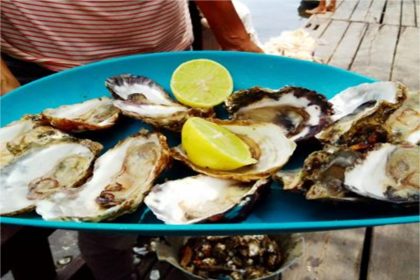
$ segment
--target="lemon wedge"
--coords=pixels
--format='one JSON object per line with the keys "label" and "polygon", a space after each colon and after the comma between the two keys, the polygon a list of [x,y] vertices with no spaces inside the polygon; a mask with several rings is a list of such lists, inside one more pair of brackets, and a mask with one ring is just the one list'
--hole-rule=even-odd
{"label": "lemon wedge", "polygon": [[186,153],[190,161],[199,166],[217,170],[231,170],[248,165],[256,163],[256,159],[252,158],[251,152],[249,146],[236,135],[227,129],[212,122],[196,117],[188,119],[183,126],[181,135],[182,141],[182,146]]}
{"label": "lemon wedge", "polygon": [[233,81],[231,75],[225,67],[214,61],[206,59],[194,59],[181,64],[174,72],[171,78],[170,85],[172,91],[177,100],[183,104],[193,107],[202,108],[209,108],[221,103],[232,93],[233,87]]}

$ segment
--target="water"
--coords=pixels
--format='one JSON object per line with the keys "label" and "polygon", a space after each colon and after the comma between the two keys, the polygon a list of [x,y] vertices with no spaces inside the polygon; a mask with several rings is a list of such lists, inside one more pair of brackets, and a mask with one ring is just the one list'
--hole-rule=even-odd
{"label": "water", "polygon": [[302,27],[306,19],[303,15],[299,15],[300,11],[311,7],[300,8],[302,0],[239,0],[250,8],[253,24],[261,42],[264,43],[271,37],[280,36],[281,32],[287,30],[294,30]]}

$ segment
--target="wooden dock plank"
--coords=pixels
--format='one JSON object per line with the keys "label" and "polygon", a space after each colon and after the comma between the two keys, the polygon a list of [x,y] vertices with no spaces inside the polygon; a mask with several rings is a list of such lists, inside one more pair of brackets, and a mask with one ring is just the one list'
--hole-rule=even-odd
{"label": "wooden dock plank", "polygon": [[349,22],[347,21],[336,20],[332,20],[328,27],[318,41],[318,46],[315,51],[315,56],[321,59],[325,62],[328,62],[330,58],[334,52],[337,46],[347,29]]}
{"label": "wooden dock plank", "polygon": [[330,23],[331,20],[329,18],[321,17],[317,15],[315,15],[310,17],[304,26],[305,30],[310,33],[313,38],[319,38]]}
{"label": "wooden dock plank", "polygon": [[401,8],[402,4],[400,0],[388,0],[386,4],[386,9],[385,11],[383,23],[385,24],[394,25],[400,25],[401,15]]}
{"label": "wooden dock plank", "polygon": [[331,59],[329,64],[346,69],[348,69],[352,62],[360,44],[367,27],[367,23],[355,22],[351,22],[346,33],[338,46]]}
{"label": "wooden dock plank", "polygon": [[370,6],[372,4],[372,0],[360,0],[357,5],[350,19],[350,21],[364,21]]}
{"label": "wooden dock plank", "polygon": [[402,27],[400,37],[397,48],[395,58],[394,65],[391,78],[396,81],[400,81],[407,85],[411,89],[416,90],[420,89],[419,79],[420,67],[420,28],[412,27]]}
{"label": "wooden dock plank", "polygon": [[416,16],[416,26],[419,27],[420,27],[420,0],[416,0],[415,2]]}
{"label": "wooden dock plank", "polygon": [[297,263],[293,265],[282,274],[282,279],[287,280],[318,279],[329,279],[352,280],[359,279],[359,271],[365,233],[365,228],[358,229],[310,233],[303,234],[305,241],[305,249],[302,257]]}
{"label": "wooden dock plank", "polygon": [[373,0],[369,9],[366,15],[365,20],[366,22],[375,23],[380,23],[380,22],[385,4],[386,4],[386,0]]}
{"label": "wooden dock plank", "polygon": [[345,20],[349,20],[358,2],[359,1],[343,1],[340,6],[339,5],[335,12],[332,16],[333,19]]}
{"label": "wooden dock plank", "polygon": [[414,0],[406,0],[402,2],[402,8],[401,25],[404,26],[416,26],[416,22],[415,17],[416,17],[415,12],[415,4]]}
{"label": "wooden dock plank", "polygon": [[383,280],[407,279],[420,279],[419,270],[419,224],[414,224],[391,226],[375,227],[373,231],[371,251],[370,262],[368,269],[368,273],[367,280],[373,280],[379,279]]}
{"label": "wooden dock plank", "polygon": [[399,28],[398,26],[386,25],[370,24],[368,28],[350,70],[382,80],[389,80],[391,76],[391,68],[392,66],[394,53],[398,36]]}

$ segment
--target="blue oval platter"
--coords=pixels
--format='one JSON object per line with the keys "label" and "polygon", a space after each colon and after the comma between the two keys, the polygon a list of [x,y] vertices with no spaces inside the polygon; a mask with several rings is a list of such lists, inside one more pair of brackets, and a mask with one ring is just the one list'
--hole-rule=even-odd
{"label": "blue oval platter", "polygon": [[[200,58],[208,58],[219,62],[229,70],[233,78],[235,89],[243,89],[255,86],[278,88],[286,85],[299,86],[315,90],[330,98],[345,88],[374,80],[370,78],[329,66],[282,57],[259,54],[232,52],[205,51],[199,52],[188,51],[184,52],[161,53],[129,56],[107,60],[79,67],[49,76],[21,87],[1,98],[1,126],[18,119],[25,114],[38,113],[45,109],[79,102],[92,98],[110,95],[104,85],[105,79],[114,75],[129,73],[146,76],[159,83],[170,93],[169,84],[171,75],[178,65],[188,60]],[[283,192],[277,183],[272,183],[269,194],[260,201],[246,219],[237,223],[225,223],[182,225],[167,225],[160,222],[146,206],[141,205],[137,211],[109,222],[91,223],[44,221],[34,213],[12,217],[0,217],[1,224],[7,224],[85,230],[137,232],[146,235],[200,235],[223,234],[272,233],[284,231],[310,231],[404,223],[420,222],[418,208],[397,208],[390,205],[381,206],[364,204],[336,203],[321,201],[308,201],[300,194]],[[106,148],[112,147],[116,142],[144,127],[151,128],[137,120],[124,119],[115,128],[95,134],[85,134],[81,136],[102,142]],[[185,166],[175,165],[173,169],[161,176],[160,180],[185,176],[189,172]],[[303,156],[296,155],[286,168],[296,167],[302,164]],[[170,145],[175,145],[179,141],[176,135],[165,133],[168,137]]]}

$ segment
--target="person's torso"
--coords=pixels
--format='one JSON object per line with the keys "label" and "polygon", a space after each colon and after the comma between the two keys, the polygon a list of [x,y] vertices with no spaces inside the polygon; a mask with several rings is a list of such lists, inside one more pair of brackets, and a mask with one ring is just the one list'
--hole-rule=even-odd
{"label": "person's torso", "polygon": [[137,53],[178,50],[182,50],[188,47],[192,41],[192,32],[191,23],[188,11],[187,1],[183,0],[125,1],[101,1],[41,0],[37,1],[15,0],[2,0],[1,15],[1,46],[3,51],[17,58],[38,63],[50,69],[55,71],[110,57]]}

